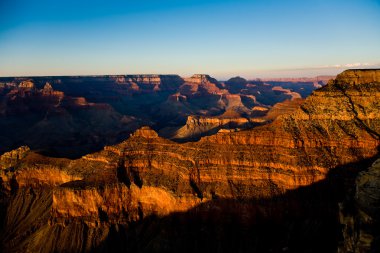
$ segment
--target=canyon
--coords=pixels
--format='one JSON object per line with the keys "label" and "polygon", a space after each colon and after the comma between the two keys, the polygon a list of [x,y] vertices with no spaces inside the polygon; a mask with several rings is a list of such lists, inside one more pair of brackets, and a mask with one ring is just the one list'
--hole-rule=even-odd
{"label": "canyon", "polygon": [[[347,70],[327,82],[328,77],[304,80],[301,86],[297,80],[247,80],[237,77],[221,83],[207,75],[195,75],[190,78],[157,75],[141,76],[65,77],[56,78],[44,77],[23,80],[2,78],[0,115],[3,129],[7,133],[0,136],[3,145],[0,160],[2,250],[6,252],[179,252],[376,252],[379,248],[379,184],[380,108],[380,70]],[[62,147],[52,155],[45,151],[52,146]],[[19,140],[6,138],[20,134]],[[74,153],[62,152],[71,149],[80,150]],[[88,142],[76,142],[92,136]],[[34,124],[21,125],[26,120]],[[11,123],[18,127],[8,129]],[[81,129],[81,135],[77,134],[76,129]]]}
{"label": "canyon", "polygon": [[[0,86],[0,152],[6,152],[24,145],[45,155],[60,157],[78,158],[88,153],[101,150],[104,146],[118,143],[126,139],[129,135],[142,126],[149,126],[167,138],[179,141],[199,140],[203,136],[216,133],[219,129],[233,127],[241,130],[270,121],[262,118],[276,103],[293,99],[294,95],[304,98],[317,88],[314,80],[296,80],[272,84],[258,80],[248,81],[244,79],[239,85],[231,85],[234,79],[222,83],[207,75],[199,74],[188,78],[183,78],[177,75],[139,75],[93,76],[33,77],[0,77]],[[199,118],[206,125],[203,129],[196,125],[198,121],[188,120],[189,117]],[[189,131],[176,132],[183,127],[189,127]],[[320,80],[316,83],[323,84],[327,80]],[[199,129],[194,133],[193,128]],[[249,124],[240,124],[244,121]]]}

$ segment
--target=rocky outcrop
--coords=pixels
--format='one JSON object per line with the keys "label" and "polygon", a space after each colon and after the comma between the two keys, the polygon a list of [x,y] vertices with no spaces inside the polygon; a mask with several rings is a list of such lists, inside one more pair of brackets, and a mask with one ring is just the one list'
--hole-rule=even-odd
{"label": "rocky outcrop", "polygon": [[52,91],[53,89],[50,83],[49,82],[45,82],[47,83],[45,84],[43,90],[46,91]]}
{"label": "rocky outcrop", "polygon": [[170,96],[169,99],[170,101],[177,102],[185,102],[187,99],[187,97],[183,95],[182,96],[179,92],[177,93],[176,93]]}
{"label": "rocky outcrop", "polygon": [[225,84],[227,88],[227,89],[231,91],[231,93],[237,93],[243,89],[247,87],[248,82],[247,80],[238,76],[239,77],[234,77],[226,81]]}
{"label": "rocky outcrop", "polygon": [[222,85],[217,80],[213,78],[208,75],[202,74],[196,74],[189,78],[184,78],[185,83],[179,89],[181,94],[189,96],[191,95],[218,94],[224,94],[227,92],[220,89],[222,89]]}
{"label": "rocky outcrop", "polygon": [[187,120],[185,125],[174,130],[173,128],[165,129],[161,130],[160,133],[161,136],[174,140],[179,140],[184,141],[195,140],[199,139],[203,136],[208,135],[215,134],[221,129],[235,129],[248,128],[252,126],[252,123],[247,118],[237,117],[230,117],[232,118],[224,117],[204,117],[188,116]]}
{"label": "rocky outcrop", "polygon": [[273,91],[282,92],[290,96],[291,96],[291,100],[297,99],[301,99],[302,98],[300,94],[296,92],[294,92],[289,89],[285,89],[280,86],[274,86],[272,89]]}
{"label": "rocky outcrop", "polygon": [[16,165],[21,159],[25,157],[28,152],[30,151],[29,147],[25,146],[22,146],[15,150],[9,151],[11,152],[6,152],[0,156],[0,168],[3,169],[7,169],[12,167]]}
{"label": "rocky outcrop", "polygon": [[302,99],[296,99],[292,100],[287,100],[283,102],[275,104],[272,108],[268,109],[264,107],[259,107],[253,108],[259,112],[262,111],[267,112],[261,117],[265,120],[268,121],[272,121],[279,117],[279,116],[284,115],[290,114],[299,109],[302,104],[305,101]]}
{"label": "rocky outcrop", "polygon": [[189,83],[194,83],[200,85],[202,84],[213,83],[217,85],[219,85],[219,82],[215,79],[206,74],[195,74],[189,78],[185,78],[185,81]]}
{"label": "rocky outcrop", "polygon": [[[153,215],[163,217],[174,212],[179,212],[188,210],[201,202],[200,200],[189,197],[185,197],[179,198],[162,188],[149,186],[141,188],[133,184],[128,188],[125,184],[111,185],[105,185],[102,189],[89,185],[82,181],[76,181],[62,185],[53,191],[52,218],[54,221],[62,224],[68,220],[75,219],[84,221],[89,227],[96,227],[99,223],[107,221],[115,224],[141,220],[145,217]],[[100,219],[92,219],[95,217],[100,217]]]}
{"label": "rocky outcrop", "polygon": [[24,89],[33,89],[35,86],[32,80],[28,80],[20,82],[20,83],[18,87]]}
{"label": "rocky outcrop", "polygon": [[228,90],[232,93],[236,93],[247,94],[256,96],[257,101],[265,105],[273,105],[278,102],[281,102],[287,99],[296,98],[305,98],[310,95],[312,91],[325,85],[330,80],[334,78],[333,76],[321,76],[313,78],[276,78],[260,79],[245,81],[238,78],[229,80],[225,83]]}
{"label": "rocky outcrop", "polygon": [[226,83],[228,85],[244,86],[249,82],[247,80],[241,77],[237,76],[237,77],[230,78]]}
{"label": "rocky outcrop", "polygon": [[364,69],[352,69],[354,70],[345,71],[338,75],[335,81],[337,84],[344,85],[352,87],[354,87],[358,85],[361,86],[364,84],[372,84],[379,83],[380,81],[380,76],[378,72],[378,70]]}
{"label": "rocky outcrop", "polygon": [[153,130],[149,127],[145,126],[135,131],[131,136],[134,137],[140,137],[149,139],[152,138],[157,138],[158,136],[158,134]]}

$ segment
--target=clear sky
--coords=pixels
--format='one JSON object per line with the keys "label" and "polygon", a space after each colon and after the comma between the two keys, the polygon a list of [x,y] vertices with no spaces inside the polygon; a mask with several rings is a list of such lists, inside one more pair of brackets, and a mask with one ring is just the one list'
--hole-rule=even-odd
{"label": "clear sky", "polygon": [[346,68],[355,67],[380,67],[380,0],[263,0],[259,1],[239,0],[147,0],[13,0],[0,0],[0,76],[41,75],[131,74],[145,74],[152,73],[190,75],[194,73],[207,73],[220,79],[238,75],[248,78],[262,77],[313,76],[320,74],[334,74]]}

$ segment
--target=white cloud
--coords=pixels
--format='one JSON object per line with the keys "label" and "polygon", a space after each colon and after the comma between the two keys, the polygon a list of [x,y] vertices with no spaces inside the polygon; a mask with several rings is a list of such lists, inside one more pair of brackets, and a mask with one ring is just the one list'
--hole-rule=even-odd
{"label": "white cloud", "polygon": [[380,64],[378,63],[362,63],[358,62],[356,63],[338,64],[333,65],[321,66],[321,68],[357,68],[364,67],[379,66]]}
{"label": "white cloud", "polygon": [[362,63],[349,63],[351,64],[346,64],[343,66],[351,68],[352,67],[359,67],[363,65]]}

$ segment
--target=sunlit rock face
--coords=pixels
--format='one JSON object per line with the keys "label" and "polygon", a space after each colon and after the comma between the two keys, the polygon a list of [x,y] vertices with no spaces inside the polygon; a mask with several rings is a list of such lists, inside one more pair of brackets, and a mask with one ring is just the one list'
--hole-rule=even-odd
{"label": "sunlit rock face", "polygon": [[35,87],[34,83],[30,80],[25,80],[27,81],[22,81],[19,85],[18,87],[24,89],[33,89]]}
{"label": "sunlit rock face", "polygon": [[206,117],[192,116],[188,116],[187,120],[185,125],[176,129],[163,129],[160,133],[161,136],[175,140],[196,140],[201,138],[205,134],[209,135],[217,133],[220,129],[226,129],[234,131],[243,128],[250,128],[253,124],[249,119],[241,117]]}
{"label": "sunlit rock face", "polygon": [[6,169],[15,166],[27,153],[30,149],[26,146],[22,146],[15,150],[9,151],[11,152],[6,152],[0,156],[0,163],[1,169]]}
{"label": "sunlit rock face", "polygon": [[[380,70],[362,71],[346,71],[307,98],[299,108],[287,115],[279,116],[270,124],[243,131],[220,131],[215,135],[204,137],[199,141],[179,144],[160,137],[149,127],[140,128],[119,144],[105,147],[102,151],[86,155],[76,160],[48,158],[27,150],[14,151],[23,155],[4,154],[1,158],[2,163],[1,180],[4,199],[2,203],[8,209],[4,222],[3,249],[9,252],[38,251],[42,252],[127,250],[148,251],[194,251],[215,250],[221,247],[227,251],[234,245],[239,251],[250,252],[254,246],[262,251],[278,251],[297,246],[294,242],[304,237],[305,244],[299,251],[316,247],[322,252],[336,247],[334,235],[337,201],[334,191],[340,186],[332,184],[331,173],[361,166],[361,161],[372,158],[378,154],[380,127]],[[319,241],[316,246],[311,243],[316,235],[331,242]],[[262,245],[259,241],[269,241],[269,234],[275,238],[273,244]],[[205,76],[195,76],[191,82],[202,83]],[[206,239],[207,243],[198,237],[200,232]],[[206,238],[216,238],[217,243]],[[176,236],[176,243],[169,240]],[[287,236],[291,236],[292,240],[286,241]],[[272,232],[265,235],[269,227]]]}

